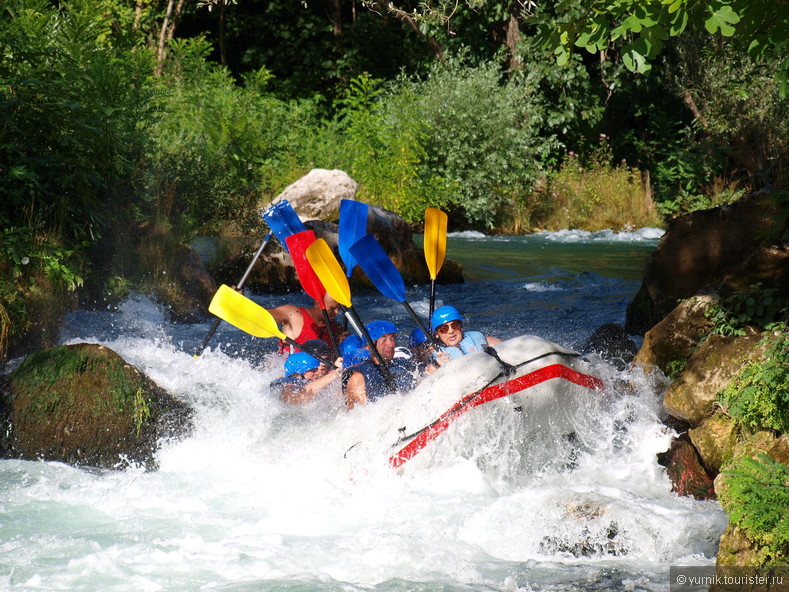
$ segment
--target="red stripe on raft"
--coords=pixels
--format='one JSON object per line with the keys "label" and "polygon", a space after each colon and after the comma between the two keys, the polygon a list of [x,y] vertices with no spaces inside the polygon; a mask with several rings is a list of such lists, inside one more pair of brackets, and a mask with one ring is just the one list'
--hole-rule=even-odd
{"label": "red stripe on raft", "polygon": [[596,377],[584,374],[560,364],[553,364],[500,384],[487,387],[461,405],[456,403],[457,408],[454,412],[448,411],[442,419],[418,434],[414,439],[389,458],[389,464],[396,469],[412,458],[430,442],[435,439],[448,428],[450,424],[467,411],[477,406],[524,390],[551,379],[562,378],[583,387],[602,391],[603,382]]}

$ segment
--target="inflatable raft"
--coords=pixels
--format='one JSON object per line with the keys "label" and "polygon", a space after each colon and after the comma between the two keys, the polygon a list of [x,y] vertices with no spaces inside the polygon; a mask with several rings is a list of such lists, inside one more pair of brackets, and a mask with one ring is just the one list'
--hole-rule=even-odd
{"label": "inflatable raft", "polygon": [[390,416],[389,427],[382,436],[392,444],[388,460],[391,467],[400,468],[437,440],[458,429],[459,424],[474,422],[474,416],[489,414],[496,408],[499,413],[517,414],[526,430],[548,426],[557,434],[573,433],[578,417],[587,416],[603,388],[603,382],[593,374],[590,365],[578,353],[536,336],[525,335],[501,342],[484,352],[479,352],[451,360],[427,378],[412,391],[398,398],[397,411]]}

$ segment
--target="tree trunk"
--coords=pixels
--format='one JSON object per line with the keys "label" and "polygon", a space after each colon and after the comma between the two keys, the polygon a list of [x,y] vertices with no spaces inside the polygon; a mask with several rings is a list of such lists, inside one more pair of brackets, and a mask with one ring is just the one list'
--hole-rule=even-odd
{"label": "tree trunk", "polygon": [[179,0],[176,6],[173,0],[168,0],[168,3],[165,15],[160,31],[157,55],[157,64],[156,75],[160,76],[162,72],[166,50],[166,42],[173,39],[178,18],[183,8],[184,0]]}
{"label": "tree trunk", "polygon": [[330,17],[333,27],[333,33],[334,37],[340,37],[342,34],[342,0],[331,0],[330,5]]}
{"label": "tree trunk", "polygon": [[520,69],[522,64],[520,58],[516,55],[517,45],[521,38],[518,23],[517,4],[510,5],[510,17],[507,27],[506,42],[509,58],[509,73],[510,75]]}

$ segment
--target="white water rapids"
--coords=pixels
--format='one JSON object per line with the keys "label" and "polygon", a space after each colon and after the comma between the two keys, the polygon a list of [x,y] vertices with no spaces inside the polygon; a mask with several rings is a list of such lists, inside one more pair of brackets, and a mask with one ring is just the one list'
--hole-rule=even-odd
{"label": "white water rapids", "polygon": [[[348,443],[371,438],[383,416],[397,408],[396,396],[349,413],[335,400],[325,397],[303,407],[287,407],[268,392],[268,383],[281,374],[281,361],[232,342],[233,329],[224,325],[211,347],[197,360],[182,342],[198,343],[209,324],[176,328],[166,322],[163,313],[146,298],[134,298],[115,313],[76,313],[64,327],[64,342],[95,341],[107,345],[196,410],[194,432],[184,440],[164,443],[158,455],[159,470],[94,471],[48,462],[0,460],[0,591],[344,591],[453,591],[668,590],[668,565],[705,565],[713,563],[725,517],[717,504],[677,496],[655,454],[667,449],[673,434],[660,422],[662,382],[637,370],[619,372],[599,361],[594,370],[609,385],[596,410],[579,423],[571,456],[566,442],[529,442],[506,428],[495,415],[474,415],[474,446],[466,448],[448,432],[446,443],[435,441],[429,454],[400,473],[388,468],[382,455],[344,457]],[[412,303],[420,314],[427,303],[423,298]]]}

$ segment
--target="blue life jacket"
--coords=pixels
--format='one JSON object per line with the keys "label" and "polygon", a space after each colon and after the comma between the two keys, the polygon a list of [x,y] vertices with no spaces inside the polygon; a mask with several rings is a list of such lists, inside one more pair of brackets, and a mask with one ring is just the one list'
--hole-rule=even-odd
{"label": "blue life jacket", "polygon": [[464,355],[484,350],[482,349],[488,345],[484,335],[480,332],[476,331],[468,331],[464,333],[464,337],[457,346],[448,347],[442,345],[441,350],[449,355],[451,359],[461,357]]}
{"label": "blue life jacket", "polygon": [[[362,374],[365,380],[365,389],[368,402],[372,402],[381,397],[394,393],[384,377],[383,372],[378,365],[371,361],[367,360],[353,367],[354,371]],[[389,365],[389,369],[396,387],[397,391],[409,391],[416,385],[418,372],[415,364],[412,360],[404,358],[394,358]]]}

